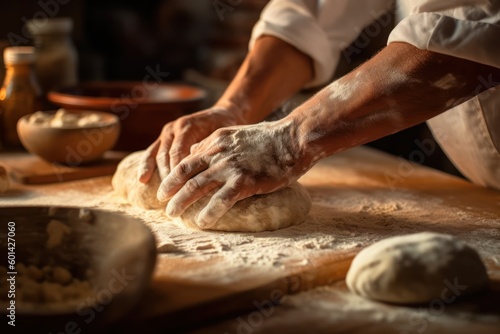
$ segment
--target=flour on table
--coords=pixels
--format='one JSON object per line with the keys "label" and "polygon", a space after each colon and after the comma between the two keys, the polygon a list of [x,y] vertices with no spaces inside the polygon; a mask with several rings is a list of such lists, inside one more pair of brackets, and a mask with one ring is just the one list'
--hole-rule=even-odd
{"label": "flour on table", "polygon": [[[495,210],[489,210],[487,206],[471,208],[453,201],[453,194],[433,196],[432,190],[444,183],[442,173],[429,169],[414,169],[411,181],[425,184],[419,189],[388,189],[383,173],[386,166],[378,155],[372,157],[371,150],[356,148],[356,160],[346,151],[321,161],[299,180],[311,195],[312,207],[304,223],[273,232],[235,233],[189,229],[166,217],[162,209],[146,210],[133,206],[113,193],[110,176],[43,186],[27,186],[15,183],[6,194],[0,194],[0,206],[27,205],[60,205],[93,208],[118,212],[142,220],[153,232],[160,251],[158,265],[174,263],[165,270],[157,270],[158,280],[164,278],[217,286],[270,277],[282,277],[284,270],[299,268],[325,255],[351,253],[385,238],[399,235],[428,231],[451,234],[458,237],[478,251],[483,261],[487,265],[489,277],[498,281],[500,273],[494,266],[500,264],[500,218]],[[474,308],[478,311],[473,313],[454,304],[429,304],[412,307],[395,306],[372,301],[349,292],[342,282],[332,286],[322,287],[285,298],[283,307],[275,307],[270,317],[263,316],[262,326],[249,328],[254,334],[279,332],[302,333],[333,333],[337,332],[370,334],[385,333],[486,333],[497,334],[500,323],[498,312],[485,312],[484,305]],[[221,327],[202,328],[200,334],[238,333],[239,323],[236,318],[223,323]],[[381,170],[380,177],[370,177],[374,170]],[[269,296],[263,296],[257,300],[261,305]],[[257,319],[242,315],[244,321]],[[405,186],[405,179],[395,186]],[[398,173],[397,166],[388,172]],[[361,153],[365,159],[358,159]]]}
{"label": "flour on table", "polygon": [[[325,254],[340,254],[359,250],[375,242],[388,237],[425,231],[431,231],[456,235],[477,250],[485,263],[500,263],[500,218],[495,214],[482,209],[481,215],[475,210],[448,204],[445,197],[436,197],[417,190],[401,189],[389,190],[383,179],[370,178],[368,170],[379,167],[351,160],[347,151],[321,161],[299,180],[308,189],[313,207],[302,224],[271,232],[245,233],[231,233],[190,229],[166,217],[163,209],[147,210],[133,206],[113,192],[109,176],[43,186],[32,187],[16,184],[14,189],[16,196],[0,197],[0,205],[60,205],[93,208],[118,212],[142,220],[155,234],[158,247],[162,247],[161,259],[214,264],[191,267],[168,272],[170,276],[182,279],[200,277],[200,281],[213,280],[224,284],[242,280],[238,272],[248,270],[246,277],[265,276],[282,273],[283,269],[301,265],[303,260],[312,260]],[[428,169],[414,171],[413,177],[429,181],[439,172]],[[490,269],[489,274],[500,278],[500,272],[495,273]],[[370,150],[363,153],[370,159]],[[212,248],[204,247],[212,243]]]}

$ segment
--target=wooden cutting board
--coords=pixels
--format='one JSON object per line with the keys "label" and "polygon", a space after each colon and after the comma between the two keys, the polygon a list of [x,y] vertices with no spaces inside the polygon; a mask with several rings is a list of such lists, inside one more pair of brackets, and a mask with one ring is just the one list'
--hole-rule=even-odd
{"label": "wooden cutting board", "polygon": [[[410,221],[414,232],[426,230],[465,236],[490,227],[489,221],[497,220],[500,216],[500,193],[473,185],[464,180],[416,165],[409,166],[398,159],[366,148],[358,148],[324,160],[319,163],[301,179],[313,198],[313,203],[321,203],[321,199],[334,197],[346,199],[345,206],[328,208],[325,213],[334,216],[348,207],[352,196],[368,194],[376,198],[392,192],[403,195],[408,191],[415,202],[416,207],[402,208],[389,208],[381,213],[363,212],[351,215],[353,222],[368,215],[364,232],[389,236],[392,230],[400,230],[397,220],[402,219]],[[232,271],[229,264],[226,276],[237,276],[238,280],[230,284],[197,277],[187,278],[177,274],[195,267],[222,266],[226,260],[214,258],[211,262],[185,258],[159,257],[151,288],[132,316],[123,323],[124,328],[141,329],[146,323],[149,329],[182,331],[193,324],[207,324],[216,319],[238,315],[243,311],[254,313],[265,303],[275,302],[273,296],[297,293],[316,287],[344,280],[352,259],[362,248],[347,250],[320,251],[307,257],[308,263],[303,266],[286,265],[278,275],[257,276],[258,268],[237,268]],[[496,292],[500,287],[500,266],[495,262],[487,261],[492,287]],[[468,210],[476,219],[451,221],[447,218],[449,210]],[[396,220],[394,225],[388,224],[391,216]],[[485,243],[492,242],[496,238],[492,235],[490,240],[484,239]],[[433,205],[442,209],[433,212]],[[475,304],[472,300],[465,308]]]}
{"label": "wooden cutting board", "polygon": [[102,176],[112,175],[115,171],[118,164],[127,153],[121,152],[114,152],[110,151],[105,154],[102,160],[87,165],[76,167],[71,167],[56,163],[50,163],[34,155],[25,153],[11,154],[1,158],[1,163],[6,166],[11,177],[18,182],[26,184],[42,184],[63,182],[83,179]]}
{"label": "wooden cutting board", "polygon": [[[463,180],[435,171],[430,170],[366,148],[357,148],[323,160],[301,178],[301,182],[308,190],[313,200],[312,221],[320,221],[333,226],[333,232],[340,240],[349,238],[352,231],[375,240],[397,234],[418,232],[426,230],[453,234],[462,237],[481,238],[490,249],[497,244],[497,233],[490,232],[498,227],[500,212],[500,192],[475,186]],[[236,266],[219,252],[215,256],[199,257],[197,250],[159,254],[150,289],[135,310],[116,326],[123,326],[123,332],[140,332],[147,328],[149,332],[183,331],[183,326],[197,324],[201,326],[215,320],[237,314],[245,310],[253,314],[262,305],[280,296],[343,280],[353,257],[361,248],[347,248],[323,249],[319,247],[304,253],[304,263],[286,262],[274,271],[261,270],[259,263]],[[106,209],[106,205],[112,205],[105,196],[111,189],[109,177],[40,187],[18,184],[12,189],[15,196],[2,198],[5,204],[0,200],[0,205],[31,205],[38,204],[51,205],[61,203]],[[486,262],[492,282],[500,283],[500,267],[498,262]],[[143,219],[151,228],[162,223],[137,210],[130,209],[130,215]],[[402,196],[407,206],[390,205],[383,198],[396,199]],[[197,274],[207,272],[204,268],[219,268],[214,275]],[[176,244],[175,230],[167,230],[168,237]],[[276,237],[268,242],[283,243],[289,239]],[[357,202],[356,198],[366,198],[368,202]],[[237,252],[240,247],[234,244],[232,252]],[[127,213],[127,207],[119,207]],[[27,194],[25,199],[18,194]],[[71,198],[66,194],[71,190]]]}

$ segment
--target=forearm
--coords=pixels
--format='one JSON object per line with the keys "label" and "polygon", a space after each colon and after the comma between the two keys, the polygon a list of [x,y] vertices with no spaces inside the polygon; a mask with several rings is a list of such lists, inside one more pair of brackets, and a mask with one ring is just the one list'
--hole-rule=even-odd
{"label": "forearm", "polygon": [[[190,148],[190,152],[163,180],[158,192],[158,197],[161,201],[170,200],[167,210],[170,216],[179,216],[193,203],[212,193],[210,201],[197,216],[197,225],[203,228],[209,228],[238,201],[256,194],[270,193],[284,187],[300,177],[320,158],[359,144],[365,143],[423,121],[458,104],[462,101],[489,88],[488,84],[484,85],[484,79],[492,85],[500,81],[500,70],[464,60],[420,50],[408,44],[393,43],[372,59],[348,75],[324,89],[282,120],[252,125],[220,128],[199,144]],[[248,101],[261,112],[252,115],[254,121],[265,114],[261,109],[272,110],[273,104],[300,87],[300,80],[286,81],[297,74],[288,64],[282,67],[277,63],[269,71],[273,74],[268,76],[264,65],[251,55],[228,92],[225,100],[237,103],[238,88],[249,95]],[[273,88],[281,93],[275,94],[268,92]],[[302,82],[306,81],[307,75],[302,75]],[[278,79],[277,73],[286,75]],[[275,60],[261,59],[273,63]]]}
{"label": "forearm", "polygon": [[228,108],[239,115],[243,123],[248,124],[261,121],[288,98],[292,96],[304,86],[312,78],[313,72],[312,60],[299,50],[275,37],[269,36],[264,36],[258,39],[253,49],[247,56],[234,79],[216,104],[216,106],[223,106]]}
{"label": "forearm", "polygon": [[323,157],[345,149],[372,141],[422,122],[456,105],[489,88],[487,82],[493,84],[500,82],[500,70],[469,61],[418,49],[405,43],[392,43],[372,59],[346,76],[328,86],[298,108],[283,121],[283,125],[288,122],[304,161],[311,164]]}

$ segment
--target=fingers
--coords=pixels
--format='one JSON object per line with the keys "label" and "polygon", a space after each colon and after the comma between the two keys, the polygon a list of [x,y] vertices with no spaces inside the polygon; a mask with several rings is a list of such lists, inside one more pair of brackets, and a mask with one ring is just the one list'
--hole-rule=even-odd
{"label": "fingers", "polygon": [[162,180],[167,177],[170,171],[170,162],[169,149],[171,141],[172,140],[166,139],[162,141],[159,147],[156,157],[156,163],[157,165],[160,178]]}
{"label": "fingers", "polygon": [[184,158],[190,154],[190,149],[192,144],[192,140],[189,140],[187,136],[182,135],[180,136],[176,136],[173,140],[171,144],[169,153],[170,155],[170,169],[173,170]]}
{"label": "fingers", "polygon": [[169,151],[172,141],[172,134],[166,130],[168,127],[164,127],[160,136],[154,143],[147,148],[144,154],[144,158],[138,170],[138,176],[141,183],[148,183],[152,176],[157,167],[159,175],[162,180],[167,176],[170,170],[170,162]]}
{"label": "fingers", "polygon": [[208,194],[218,187],[219,187],[219,183],[215,181],[208,179],[202,175],[198,175],[193,178],[187,181],[185,185],[177,192],[175,196],[171,198],[167,206],[166,211],[167,215],[171,217],[178,217],[192,204]]}
{"label": "fingers", "polygon": [[190,150],[190,154],[193,154],[199,146],[199,143],[194,143],[196,144],[191,145]]}
{"label": "fingers", "polygon": [[201,228],[206,229],[214,226],[221,217],[240,200],[244,198],[238,191],[238,190],[226,184],[217,193],[213,195],[207,206],[199,213],[196,223]]}
{"label": "fingers", "polygon": [[171,172],[162,182],[157,192],[157,196],[158,200],[162,202],[166,201],[175,195],[177,191],[183,187],[186,182],[194,176],[198,174],[207,168],[209,164],[202,156],[193,156],[186,159],[175,167]]}
{"label": "fingers", "polygon": [[161,142],[156,141],[146,149],[144,153],[143,158],[140,165],[138,169],[138,177],[140,182],[144,183],[148,183],[152,176],[155,170],[156,166],[156,155]]}

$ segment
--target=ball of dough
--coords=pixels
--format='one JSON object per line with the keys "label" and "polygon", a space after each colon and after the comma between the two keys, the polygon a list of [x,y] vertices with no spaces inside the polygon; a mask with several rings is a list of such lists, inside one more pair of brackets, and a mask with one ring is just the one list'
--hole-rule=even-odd
{"label": "ball of dough", "polygon": [[364,249],[355,257],[347,274],[346,281],[348,288],[356,294],[372,299],[386,302],[402,304],[414,304],[427,303],[435,299],[446,301],[451,300],[455,297],[471,294],[486,287],[488,280],[486,269],[477,252],[463,242],[450,235],[426,232],[389,238],[376,243]]}
{"label": "ball of dough", "polygon": [[[210,229],[224,231],[256,232],[276,230],[298,224],[304,221],[311,207],[311,201],[307,191],[298,183],[296,182],[281,190],[268,194],[258,195],[239,201]],[[156,171],[148,184],[143,184],[138,181],[138,167],[143,150],[127,156],[119,165],[111,182],[116,192],[131,204],[146,209],[156,209],[165,208],[167,203],[158,201],[156,196],[161,180]],[[209,203],[211,193],[193,204],[182,214],[179,220],[185,225],[194,228],[198,228],[195,222],[200,211]]]}
{"label": "ball of dough", "polygon": [[116,193],[121,197],[125,199],[132,205],[145,209],[157,209],[166,207],[165,203],[160,202],[157,198],[157,191],[161,182],[158,172],[154,173],[149,183],[145,184],[138,181],[138,168],[143,150],[131,154],[126,157],[118,164],[117,169],[112,179],[112,185]]}

